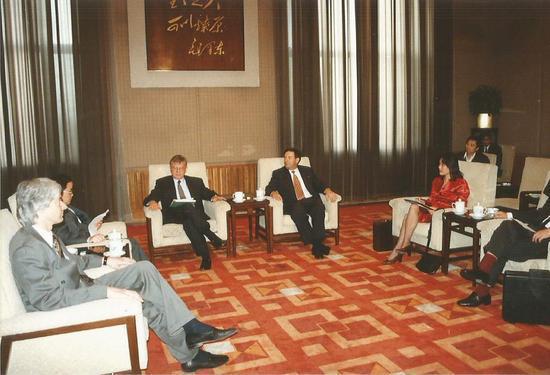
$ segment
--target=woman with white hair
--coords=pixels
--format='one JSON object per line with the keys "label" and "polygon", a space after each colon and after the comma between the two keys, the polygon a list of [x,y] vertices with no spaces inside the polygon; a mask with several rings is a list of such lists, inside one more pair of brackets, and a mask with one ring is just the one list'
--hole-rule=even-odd
{"label": "woman with white hair", "polygon": [[[46,178],[37,178],[19,183],[16,194],[19,221],[24,225],[15,235],[10,243],[10,259],[15,280],[20,294],[27,311],[41,311],[52,310],[103,298],[130,298],[142,302],[143,313],[147,317],[149,325],[168,347],[176,359],[180,360],[183,371],[195,371],[201,368],[212,368],[227,363],[228,357],[224,355],[214,355],[199,348],[205,343],[224,339],[238,332],[235,328],[225,329],[216,329],[197,320],[184,303],[149,261],[136,262],[128,258],[107,258],[94,254],[79,256],[67,252],[65,246],[52,232],[53,225],[62,221],[61,186],[56,182]],[[85,277],[84,270],[103,265],[113,267],[113,271],[93,280]]]}

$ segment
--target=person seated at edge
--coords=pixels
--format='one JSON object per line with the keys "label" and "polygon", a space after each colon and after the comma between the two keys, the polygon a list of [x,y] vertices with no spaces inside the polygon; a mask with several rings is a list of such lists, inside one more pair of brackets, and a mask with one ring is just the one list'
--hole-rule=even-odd
{"label": "person seated at edge", "polygon": [[[284,166],[279,169],[273,171],[271,179],[266,188],[266,194],[279,201],[283,201],[283,212],[291,217],[296,226],[305,245],[312,244],[312,253],[316,259],[321,259],[330,252],[330,248],[322,243],[325,237],[325,207],[318,194],[323,193],[329,201],[333,202],[338,199],[338,195],[318,179],[312,168],[298,165],[301,159],[301,152],[294,148],[287,148],[284,152]],[[308,221],[311,216],[312,226]]]}
{"label": "person seated at edge", "polygon": [[[221,330],[200,322],[191,312],[182,300],[160,274],[153,264],[147,261],[137,262],[129,258],[106,258],[96,254],[74,255],[68,252],[64,244],[52,231],[53,225],[62,221],[63,215],[62,204],[60,199],[61,185],[47,178],[38,178],[21,182],[18,186],[16,194],[18,218],[23,225],[12,238],[9,248],[9,253],[14,279],[27,312],[53,310],[104,298],[115,299],[126,298],[136,300],[142,303],[143,313],[152,329],[167,346],[172,354],[181,364],[182,370],[191,372],[201,368],[213,368],[228,362],[228,357],[224,355],[215,355],[199,349],[204,343],[226,339],[236,333],[238,329],[232,328]],[[101,266],[103,264],[116,269],[94,280],[86,277],[84,270]]]}
{"label": "person seated at edge", "polygon": [[490,163],[489,158],[481,152],[479,152],[479,148],[477,140],[474,136],[470,136],[466,139],[465,148],[465,153],[458,153],[457,156],[460,160],[468,162]]}
{"label": "person seated at edge", "polygon": [[[181,155],[174,155],[170,161],[170,167],[171,175],[156,180],[155,187],[144,200],[144,205],[154,210],[162,209],[163,224],[171,223],[182,224],[184,230],[189,239],[196,254],[202,258],[200,269],[205,270],[211,269],[211,260],[205,236],[210,240],[214,247],[219,248],[224,245],[221,239],[211,231],[208,221],[209,217],[205,213],[202,201],[207,200],[214,202],[226,199],[212,190],[208,189],[201,178],[184,175],[187,168],[187,159]],[[176,208],[170,206],[173,199],[184,199],[191,198],[196,199],[194,204],[185,204]]]}
{"label": "person seated at edge", "polygon": [[418,223],[427,223],[431,221],[433,212],[437,209],[452,207],[452,203],[460,199],[466,203],[470,193],[468,184],[459,169],[457,157],[451,153],[445,153],[440,157],[438,168],[440,174],[433,179],[429,198],[425,200],[425,204],[433,209],[429,211],[415,204],[411,204],[408,211],[403,220],[398,240],[391,254],[384,262],[384,264],[391,264],[402,261],[404,253],[411,254],[411,238]]}
{"label": "person seated at edge", "polygon": [[[63,221],[53,226],[53,231],[62,241],[66,245],[70,245],[87,242],[95,243],[107,240],[104,234],[98,233],[91,237],[88,227],[91,220],[87,213],[71,205],[74,194],[74,182],[72,178],[63,174],[59,174],[53,179],[62,186],[62,192],[61,199],[64,204]],[[147,256],[137,240],[130,238],[132,252],[132,257],[137,261],[148,260]],[[97,229],[101,228],[102,222],[99,222]]]}
{"label": "person seated at edge", "polygon": [[[550,238],[550,199],[548,199],[542,207],[538,209],[500,211],[496,213],[495,218],[505,219],[493,233],[490,240],[484,248],[485,254],[478,267],[479,271],[469,270],[461,270],[460,274],[464,278],[471,281],[476,281],[476,286],[474,290],[467,298],[457,301],[459,305],[467,307],[476,307],[482,304],[487,305],[491,304],[490,288],[495,285],[508,260],[519,262],[524,262],[530,259],[538,259],[547,257]],[[544,189],[544,194],[550,197],[550,181]]]}
{"label": "person seated at edge", "polygon": [[502,150],[501,146],[493,142],[492,134],[485,134],[482,139],[482,146],[481,151],[485,153],[490,153],[496,155],[496,164],[498,168],[498,176],[500,177],[502,173]]}

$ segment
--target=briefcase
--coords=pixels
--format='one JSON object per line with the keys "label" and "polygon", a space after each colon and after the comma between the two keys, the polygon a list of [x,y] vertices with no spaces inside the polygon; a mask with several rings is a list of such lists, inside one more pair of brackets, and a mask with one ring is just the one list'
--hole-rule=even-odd
{"label": "briefcase", "polygon": [[505,271],[504,278],[502,315],[504,320],[513,323],[517,322],[550,325],[550,271],[546,270],[532,269],[528,272],[510,271]]}
{"label": "briefcase", "polygon": [[373,246],[374,250],[379,251],[383,251],[392,250],[393,246],[392,227],[392,221],[388,219],[383,220],[377,220],[373,222]]}

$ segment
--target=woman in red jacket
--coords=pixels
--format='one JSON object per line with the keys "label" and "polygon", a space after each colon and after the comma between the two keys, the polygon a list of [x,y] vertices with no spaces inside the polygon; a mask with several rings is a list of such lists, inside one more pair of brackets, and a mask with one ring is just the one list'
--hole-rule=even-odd
{"label": "woman in red jacket", "polygon": [[384,262],[384,264],[392,264],[397,262],[401,262],[404,253],[410,254],[411,250],[411,244],[410,240],[418,223],[420,222],[425,223],[430,222],[433,212],[438,209],[452,207],[452,203],[459,200],[466,202],[469,196],[470,192],[468,184],[460,171],[457,157],[451,153],[446,153],[439,159],[439,175],[433,179],[430,197],[423,202],[432,209],[428,210],[416,204],[411,204],[408,212],[403,221],[400,232],[399,238],[391,254]]}

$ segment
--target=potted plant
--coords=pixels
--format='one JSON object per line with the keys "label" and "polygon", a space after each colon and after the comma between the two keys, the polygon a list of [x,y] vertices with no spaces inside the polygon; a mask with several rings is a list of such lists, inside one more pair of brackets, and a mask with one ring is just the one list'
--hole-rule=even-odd
{"label": "potted plant", "polygon": [[475,90],[470,92],[469,97],[469,108],[471,113],[475,116],[477,116],[478,128],[491,128],[493,116],[499,114],[502,107],[502,101],[500,91],[494,87],[486,85],[480,85]]}

